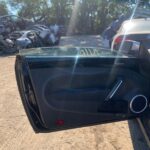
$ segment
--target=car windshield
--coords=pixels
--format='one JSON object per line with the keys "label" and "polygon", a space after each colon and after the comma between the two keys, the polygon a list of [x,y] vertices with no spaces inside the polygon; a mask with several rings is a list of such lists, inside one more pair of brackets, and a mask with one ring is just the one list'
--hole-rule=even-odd
{"label": "car windshield", "polygon": [[[50,50],[54,47],[66,47],[66,49],[78,47],[83,48],[95,48],[107,51],[120,53],[121,52],[130,55],[132,54],[135,55],[139,52],[139,48],[141,43],[141,39],[133,36],[128,39],[130,39],[130,43],[124,38],[120,38],[118,34],[119,31],[125,31],[122,36],[133,34],[145,34],[145,37],[141,37],[144,39],[149,39],[150,29],[149,31],[150,21],[150,0],[104,0],[43,0],[18,0],[2,0],[0,3],[0,24],[4,25],[4,29],[0,32],[4,39],[8,39],[13,32],[18,31],[21,33],[20,31],[37,31],[37,38],[27,40],[23,46],[18,43],[13,42],[17,52],[19,47],[20,54],[22,54],[22,49],[34,48],[34,51],[38,51],[37,48],[46,47]],[[16,19],[18,18],[24,18],[22,19]],[[1,47],[4,49],[6,47]],[[136,41],[136,44],[133,42]]]}

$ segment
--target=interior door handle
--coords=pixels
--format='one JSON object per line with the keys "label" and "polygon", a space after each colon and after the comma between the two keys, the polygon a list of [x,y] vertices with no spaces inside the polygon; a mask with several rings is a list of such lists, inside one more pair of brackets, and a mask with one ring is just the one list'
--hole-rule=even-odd
{"label": "interior door handle", "polygon": [[120,78],[116,83],[115,85],[109,93],[105,100],[107,101],[111,99],[117,92],[121,86],[123,82]]}

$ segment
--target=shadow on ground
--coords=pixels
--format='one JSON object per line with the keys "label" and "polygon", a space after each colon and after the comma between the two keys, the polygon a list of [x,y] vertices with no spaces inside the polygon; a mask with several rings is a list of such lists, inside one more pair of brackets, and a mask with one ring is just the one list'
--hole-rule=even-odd
{"label": "shadow on ground", "polygon": [[141,129],[140,131],[139,123],[138,125],[137,120],[129,120],[128,123],[130,132],[133,145],[134,149],[135,150],[149,150],[148,146],[143,135]]}

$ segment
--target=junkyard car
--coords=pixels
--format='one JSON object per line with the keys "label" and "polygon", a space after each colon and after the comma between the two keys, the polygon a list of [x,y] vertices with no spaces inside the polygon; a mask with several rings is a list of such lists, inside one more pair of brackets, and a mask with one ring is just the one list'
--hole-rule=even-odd
{"label": "junkyard car", "polygon": [[34,25],[32,24],[34,23],[30,20],[16,16],[17,15],[7,15],[3,16],[0,16],[0,25],[3,25],[4,27],[4,31],[6,33],[4,34],[9,33],[16,30],[23,30],[28,26]]}
{"label": "junkyard car", "polygon": [[4,53],[10,53],[8,54],[13,53],[15,53],[17,51],[16,46],[16,44],[11,40],[6,38],[6,40],[3,36],[3,35],[0,34],[0,51],[2,51]]}
{"label": "junkyard car", "polygon": [[10,39],[15,42],[18,48],[20,49],[27,48],[38,47],[42,46],[42,44],[39,37],[36,33],[37,32],[32,31],[28,30],[30,31],[16,31],[11,34],[10,35]]}
{"label": "junkyard car", "polygon": [[[139,43],[146,40],[146,41],[150,39],[150,19],[148,18],[144,18],[140,19],[135,19],[129,20],[124,22],[118,31],[118,33],[114,36],[111,49],[114,50],[124,50],[124,52],[128,52],[128,50],[131,52],[137,53],[139,50]],[[131,45],[132,47],[128,49],[129,48],[126,47]]]}
{"label": "junkyard car", "polygon": [[[1,22],[4,23],[0,25],[0,34],[1,36],[0,41],[1,45],[0,46],[0,50],[1,50],[6,53],[11,53],[18,52],[19,49],[27,48],[40,47],[44,47],[48,46],[57,45],[59,44],[60,38],[59,32],[57,33],[51,31],[47,26],[43,25],[31,25],[26,27],[26,26],[24,23],[24,27],[20,25],[22,24],[17,25],[19,21],[12,22],[14,21],[10,20],[10,16],[6,16],[1,18]],[[26,30],[21,30],[21,27],[22,27],[22,29],[26,28]],[[20,28],[18,28],[19,26]],[[21,21],[20,22],[21,24]]]}
{"label": "junkyard car", "polygon": [[24,30],[29,24],[29,26],[33,25],[33,22],[29,20],[13,15],[4,15],[6,16],[1,16],[0,19],[0,51],[3,51],[5,53],[13,53],[18,51],[17,46],[15,41],[10,38],[11,37],[11,33],[15,31],[17,31]]}
{"label": "junkyard car", "polygon": [[[150,10],[148,9],[144,9],[144,10],[140,8],[137,7],[135,11],[133,16],[131,16],[132,12],[129,11],[127,14],[123,14],[118,17],[118,19],[117,19],[110,24],[102,33],[101,36],[102,36],[103,46],[107,48],[115,47],[114,39],[122,32],[123,24],[130,22],[131,19],[133,23],[135,18],[136,20],[137,18],[137,20],[141,18],[146,18],[144,19],[148,20],[146,19],[150,17]],[[123,32],[122,34],[124,34]]]}
{"label": "junkyard car", "polygon": [[39,38],[40,36],[42,41],[46,46],[50,45],[48,46],[53,45],[58,45],[60,40],[60,36],[58,31],[58,33],[53,32],[53,30],[52,30],[47,27],[43,25],[35,25],[31,27],[30,28],[30,29],[36,32],[39,36]]}

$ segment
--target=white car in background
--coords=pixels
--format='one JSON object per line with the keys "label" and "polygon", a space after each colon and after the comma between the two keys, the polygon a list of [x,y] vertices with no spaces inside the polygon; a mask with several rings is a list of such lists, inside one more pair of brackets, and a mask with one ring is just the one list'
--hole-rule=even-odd
{"label": "white car in background", "polygon": [[102,37],[102,41],[103,47],[110,49],[111,47],[111,45],[114,35],[116,35],[117,32],[120,27],[125,20],[129,19],[129,16],[123,15],[121,15],[118,19],[114,21],[105,29],[101,35]]}
{"label": "white car in background", "polygon": [[150,40],[150,18],[144,18],[140,19],[134,19],[126,21],[124,21],[117,33],[114,37],[111,46],[111,50],[116,51],[122,51],[128,53],[130,52],[137,53],[138,50],[141,42],[146,40]]}

